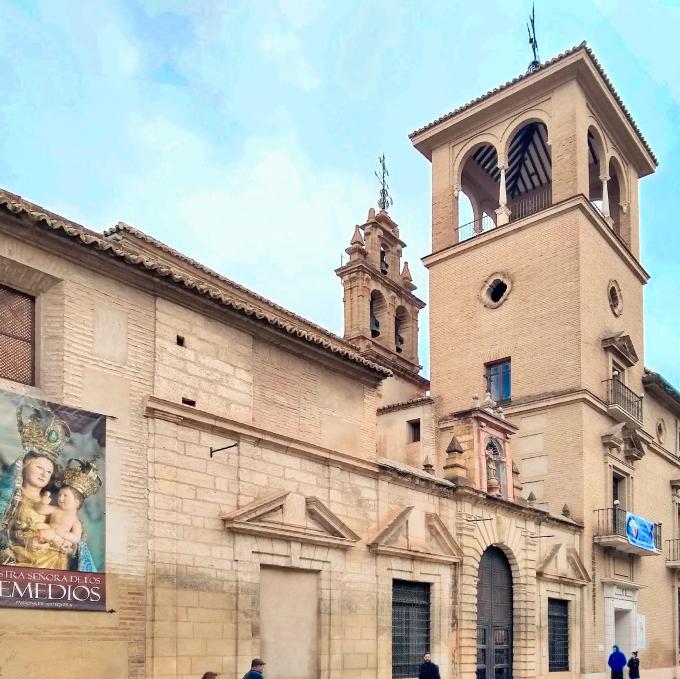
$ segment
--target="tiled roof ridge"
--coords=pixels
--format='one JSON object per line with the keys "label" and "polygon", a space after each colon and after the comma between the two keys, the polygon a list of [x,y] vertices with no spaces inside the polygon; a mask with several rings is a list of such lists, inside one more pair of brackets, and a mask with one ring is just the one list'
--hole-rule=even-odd
{"label": "tiled roof ridge", "polygon": [[659,165],[656,157],[631,114],[626,106],[591,48],[584,41],[543,63],[535,70],[527,72],[516,77],[445,114],[409,134],[410,139],[424,132],[470,108],[477,104],[482,102],[516,84],[527,79],[560,61],[582,50],[588,55],[630,124],[656,165]]}
{"label": "tiled roof ridge", "polygon": [[205,296],[246,316],[269,323],[290,335],[321,347],[353,362],[363,366],[384,377],[392,375],[389,369],[360,355],[343,340],[339,343],[335,341],[336,337],[327,331],[317,334],[295,325],[284,322],[281,318],[228,296],[218,289],[186,276],[181,272],[168,266],[158,260],[128,252],[100,234],[46,210],[15,194],[0,188],[0,205],[15,215],[24,214],[36,224],[42,225],[96,251],[107,254],[145,271],[170,280],[174,283]]}
{"label": "tiled roof ridge", "polygon": [[376,409],[378,414],[383,414],[398,410],[405,409],[412,406],[427,403],[434,403],[433,398],[428,395],[423,396],[396,403],[384,405]]}
{"label": "tiled roof ridge", "polygon": [[297,314],[223,275],[219,273],[150,235],[131,225],[124,222],[118,222],[115,226],[105,230],[102,235],[108,239],[113,235],[122,231],[126,231],[134,236],[196,268],[260,302],[264,305],[270,307],[283,315],[291,318],[312,328],[321,334],[329,336],[335,341],[349,348],[355,348],[343,338],[329,330]]}

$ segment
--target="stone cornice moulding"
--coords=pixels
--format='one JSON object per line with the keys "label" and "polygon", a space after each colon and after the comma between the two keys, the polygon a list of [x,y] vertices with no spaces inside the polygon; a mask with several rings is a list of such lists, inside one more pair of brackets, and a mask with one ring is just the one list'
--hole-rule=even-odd
{"label": "stone cornice moulding", "polygon": [[453,557],[457,557],[462,560],[463,556],[463,551],[438,514],[432,513],[426,513],[426,524],[442,549]]}
{"label": "stone cornice moulding", "polygon": [[426,303],[400,284],[387,276],[369,262],[362,260],[357,260],[349,262],[343,266],[335,270],[335,274],[349,272],[353,273],[364,272],[374,276],[375,281],[384,285],[397,295],[407,300],[420,310],[425,309]]}
{"label": "stone cornice moulding", "polygon": [[633,254],[623,242],[606,223],[604,219],[590,203],[584,195],[579,194],[533,214],[502,226],[497,227],[465,241],[451,245],[430,254],[422,258],[423,265],[429,269],[432,265],[455,257],[462,253],[480,246],[495,238],[501,238],[545,221],[575,208],[579,210],[588,217],[591,223],[610,245],[640,282],[646,284],[650,276]]}
{"label": "stone cornice moulding", "polygon": [[338,517],[316,497],[307,497],[306,504],[307,513],[318,523],[336,537],[355,542],[360,541],[360,536],[353,531]]}
{"label": "stone cornice moulding", "polygon": [[[542,410],[574,402],[582,402],[604,415],[606,415],[615,423],[614,419],[609,416],[604,402],[587,390],[578,390],[556,395],[536,396],[536,398],[523,403],[507,405],[504,410],[506,415],[513,415],[522,414],[536,410]],[[639,427],[636,430],[643,443],[651,450],[663,457],[680,469],[680,458],[659,445],[655,438],[644,429]]]}
{"label": "stone cornice moulding", "polygon": [[463,556],[463,552],[438,515],[431,513],[425,513],[426,525],[433,537],[444,553],[440,554],[417,549],[395,546],[387,544],[401,529],[407,521],[414,508],[412,505],[402,509],[387,522],[385,526],[376,533],[368,542],[368,549],[372,552],[377,554],[447,564],[461,563]]}
{"label": "stone cornice moulding", "polygon": [[577,551],[572,547],[566,547],[566,556],[567,562],[573,572],[573,575],[563,575],[547,573],[546,571],[548,567],[554,560],[558,553],[564,546],[562,543],[554,543],[547,554],[539,563],[536,568],[537,576],[545,579],[562,582],[569,582],[583,587],[592,581]]}
{"label": "stone cornice moulding", "polygon": [[332,512],[316,497],[306,498],[306,513],[328,531],[327,535],[309,529],[304,526],[296,526],[284,523],[261,521],[264,516],[283,507],[289,491],[280,491],[259,499],[236,511],[220,515],[226,528],[236,533],[299,541],[305,543],[345,549],[352,548],[361,538]]}
{"label": "stone cornice moulding", "polygon": [[[204,411],[197,408],[176,403],[150,395],[145,402],[144,416],[168,421],[233,439],[249,441],[256,444],[262,441],[271,447],[299,457],[327,463],[374,477],[379,476],[380,468],[377,462],[366,460],[279,434],[252,425]],[[206,458],[209,452],[206,445]]]}

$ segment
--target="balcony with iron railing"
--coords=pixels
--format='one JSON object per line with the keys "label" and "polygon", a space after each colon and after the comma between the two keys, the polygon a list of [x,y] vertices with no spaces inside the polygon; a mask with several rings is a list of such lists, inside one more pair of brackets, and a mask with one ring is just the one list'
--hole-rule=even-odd
{"label": "balcony with iron railing", "polygon": [[635,426],[641,425],[643,421],[643,398],[628,387],[618,378],[614,377],[603,382],[606,388],[606,403],[609,414],[619,421]]}
{"label": "balcony with iron railing", "polygon": [[665,541],[666,547],[666,564],[669,568],[680,569],[680,539],[671,539]]}
{"label": "balcony with iron railing", "polygon": [[[552,196],[551,185],[549,184],[543,187],[522,195],[508,202],[508,208],[510,212],[510,223],[541,211],[552,205]],[[485,213],[482,217],[460,226],[457,231],[457,242],[464,242],[481,234],[497,228],[496,223],[490,215]]]}
{"label": "balcony with iron railing", "polygon": [[645,556],[661,553],[662,545],[662,528],[661,524],[636,516],[617,506],[613,507],[594,510],[594,519],[593,538],[595,543],[624,553]]}

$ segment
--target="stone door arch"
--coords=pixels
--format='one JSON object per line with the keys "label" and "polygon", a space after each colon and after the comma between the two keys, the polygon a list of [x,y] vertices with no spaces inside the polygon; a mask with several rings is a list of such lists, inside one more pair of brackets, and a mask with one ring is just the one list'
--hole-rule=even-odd
{"label": "stone door arch", "polygon": [[492,546],[486,549],[480,561],[477,590],[477,679],[512,679],[513,643],[513,594],[512,589],[513,581],[511,568],[507,558],[500,548]]}

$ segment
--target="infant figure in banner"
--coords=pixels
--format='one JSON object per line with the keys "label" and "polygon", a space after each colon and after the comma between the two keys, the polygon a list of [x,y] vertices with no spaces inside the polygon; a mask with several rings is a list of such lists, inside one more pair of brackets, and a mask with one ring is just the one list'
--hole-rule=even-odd
{"label": "infant figure in banner", "polygon": [[63,484],[57,493],[57,506],[51,505],[51,496],[48,491],[41,494],[41,506],[35,511],[47,517],[47,522],[36,525],[40,541],[49,542],[54,546],[67,552],[72,552],[81,539],[83,532],[82,524],[77,514],[84,501],[84,496],[80,491],[69,485]]}

